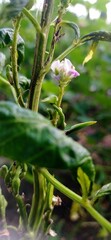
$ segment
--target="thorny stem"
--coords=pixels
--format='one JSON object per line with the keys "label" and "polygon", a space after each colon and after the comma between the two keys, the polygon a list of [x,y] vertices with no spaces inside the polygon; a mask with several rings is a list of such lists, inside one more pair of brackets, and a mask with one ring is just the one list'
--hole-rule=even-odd
{"label": "thorny stem", "polygon": [[105,227],[108,232],[111,232],[111,223],[98,213],[92,206],[89,200],[83,201],[83,198],[74,192],[69,189],[61,183],[50,174],[47,170],[48,169],[42,168],[41,167],[40,171],[47,180],[53,184],[55,188],[56,188],[65,195],[72,200],[77,202],[84,207],[97,222],[98,222],[104,229]]}
{"label": "thorny stem", "polygon": [[18,61],[17,52],[17,39],[20,26],[21,18],[22,18],[22,14],[15,20],[14,27],[15,25],[13,37],[12,48],[11,54],[12,66],[12,72],[14,85],[18,100],[19,104],[23,107],[25,107],[25,105],[22,97],[21,90],[18,79],[18,70],[17,59]]}

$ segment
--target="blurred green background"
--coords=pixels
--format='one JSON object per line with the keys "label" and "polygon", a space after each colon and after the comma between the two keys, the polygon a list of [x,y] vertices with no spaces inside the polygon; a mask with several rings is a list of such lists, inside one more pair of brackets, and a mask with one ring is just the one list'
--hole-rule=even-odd
{"label": "blurred green background", "polygon": [[[97,189],[101,186],[111,181],[111,42],[100,42],[91,61],[83,66],[83,62],[90,48],[91,42],[87,42],[87,43],[73,51],[67,56],[80,74],[80,77],[72,80],[65,93],[62,105],[66,118],[67,126],[77,123],[92,120],[96,120],[98,124],[80,131],[76,134],[72,134],[71,137],[75,139],[88,148],[92,155],[95,164],[96,172],[96,178],[95,189]],[[76,205],[71,211],[72,202],[70,201],[62,195],[63,202],[62,207],[55,209],[54,218],[55,218],[54,227],[58,234],[59,235],[53,239],[58,240],[77,240],[81,240],[86,239],[90,240],[95,239],[110,239],[104,231],[100,231],[97,224],[86,214],[87,213]],[[71,5],[68,9],[64,19],[75,22],[79,27],[81,36],[98,30],[111,31],[111,1],[105,0],[78,0],[80,1],[73,0]],[[23,38],[25,42],[25,56],[24,61],[20,69],[20,74],[30,79],[31,77],[35,43],[35,32],[30,22],[25,17],[21,24],[20,34]],[[74,31],[64,26],[63,32],[63,36],[56,46],[55,57],[56,57],[70,45],[74,38]],[[57,83],[53,80],[51,71],[49,72],[44,80],[41,99],[50,95],[50,94],[58,94],[58,88]],[[109,196],[101,200],[97,205],[98,210],[111,221],[111,197]],[[55,172],[55,173],[63,183],[77,191],[79,191],[79,187],[75,180],[75,183],[68,172]],[[44,103],[40,103],[40,112],[47,116],[47,105]],[[6,64],[9,63],[9,54],[6,49],[0,50],[7,55]],[[60,0],[55,0],[56,4],[53,18],[55,18],[57,11],[57,6]],[[11,27],[11,22],[6,22],[0,27]],[[51,28],[48,43],[48,49],[50,45],[52,34],[52,30]],[[35,16],[37,12],[36,10],[32,12]],[[5,76],[5,71],[3,71],[3,75]]]}

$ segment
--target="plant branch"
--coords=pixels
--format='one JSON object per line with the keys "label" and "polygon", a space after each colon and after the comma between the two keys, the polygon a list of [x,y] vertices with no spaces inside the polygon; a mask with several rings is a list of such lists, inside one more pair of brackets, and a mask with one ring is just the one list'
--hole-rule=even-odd
{"label": "plant branch", "polygon": [[25,105],[22,97],[21,90],[18,79],[18,70],[17,59],[18,61],[17,52],[17,39],[20,26],[21,19],[22,17],[22,13],[15,21],[14,28],[15,26],[14,31],[12,46],[11,56],[12,64],[12,72],[14,85],[18,100],[19,104],[23,107],[25,107]]}
{"label": "plant branch", "polygon": [[24,10],[22,10],[26,17],[30,20],[34,27],[37,33],[38,31],[40,34],[41,30],[41,27],[34,17],[33,16],[30,12],[28,12],[30,11],[25,8],[22,9]]}
{"label": "plant branch", "polygon": [[55,188],[56,188],[65,195],[72,200],[77,202],[84,207],[97,222],[98,222],[104,229],[105,227],[108,232],[111,232],[111,223],[102,216],[92,207],[90,202],[89,200],[83,201],[83,198],[74,192],[69,189],[61,183],[50,174],[47,170],[47,169],[42,168],[41,170],[40,168],[40,171],[47,180],[53,184]]}
{"label": "plant branch", "polygon": [[54,61],[59,60],[61,61],[63,59],[75,49],[81,45],[84,44],[79,41],[75,42],[75,40],[68,48],[55,59],[54,60]]}
{"label": "plant branch", "polygon": [[45,0],[44,3],[41,20],[41,32],[38,32],[36,36],[36,43],[34,59],[33,67],[32,72],[32,76],[30,89],[29,98],[29,108],[33,110],[34,111],[38,111],[38,108],[41,91],[42,83],[45,76],[46,72],[44,68],[45,56],[47,41],[49,31],[50,27],[51,18],[54,1],[55,0]]}

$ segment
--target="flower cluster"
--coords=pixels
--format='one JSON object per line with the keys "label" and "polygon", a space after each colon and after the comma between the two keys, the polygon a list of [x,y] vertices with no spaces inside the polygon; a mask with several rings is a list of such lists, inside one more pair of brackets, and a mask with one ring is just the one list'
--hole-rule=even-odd
{"label": "flower cluster", "polygon": [[60,62],[60,60],[54,61],[51,66],[51,70],[53,71],[55,76],[54,76],[56,80],[60,81],[59,82],[59,85],[62,86],[67,86],[67,84],[72,80],[70,79],[75,78],[80,75],[75,69],[75,68],[70,61],[71,60],[69,60],[65,58],[65,59]]}

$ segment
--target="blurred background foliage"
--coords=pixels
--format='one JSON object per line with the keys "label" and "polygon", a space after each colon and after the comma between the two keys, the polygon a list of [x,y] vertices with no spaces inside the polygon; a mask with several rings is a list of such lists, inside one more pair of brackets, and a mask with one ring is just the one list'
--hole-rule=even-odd
{"label": "blurred background foliage", "polygon": [[[83,66],[83,62],[90,48],[91,42],[87,42],[87,43],[73,51],[67,56],[72,62],[79,73],[80,71],[80,77],[73,80],[67,88],[62,105],[66,118],[67,126],[77,123],[95,119],[97,122],[96,126],[89,127],[84,130],[80,131],[76,134],[72,134],[71,137],[72,137],[88,148],[92,155],[96,169],[96,182],[95,186],[96,190],[98,187],[111,181],[111,106],[111,43],[107,42],[100,42],[94,55],[91,61]],[[80,1],[73,0],[71,5],[68,9],[66,15],[63,16],[65,20],[72,21],[78,25],[80,29],[80,35],[82,36],[91,32],[100,30],[107,31],[111,31],[111,18],[109,13],[111,8],[111,0],[78,0]],[[94,239],[88,237],[87,231],[84,231],[80,237],[79,225],[81,224],[83,230],[87,229],[88,215],[86,218],[86,213],[77,207],[71,212],[78,214],[73,220],[76,221],[76,228],[73,229],[74,224],[70,222],[69,210],[72,203],[66,199],[64,205],[64,196],[61,195],[63,200],[63,206],[55,211],[61,215],[61,220],[57,226],[57,231],[61,234],[55,239],[59,239],[62,235],[64,239]],[[25,18],[24,18],[21,24],[20,34],[25,42],[25,56],[24,61],[20,69],[20,74],[30,79],[34,53],[35,32],[31,23]],[[55,58],[71,44],[74,38],[74,31],[67,27],[63,27],[63,36],[57,44],[55,54]],[[41,99],[50,95],[51,94],[57,94],[58,90],[57,84],[53,78],[51,71],[47,75],[43,84],[42,94]],[[101,204],[97,204],[98,209],[108,218],[111,219],[110,210],[111,210],[110,201],[110,196],[103,199]],[[95,231],[94,240],[97,235],[97,239],[103,239],[104,232],[98,232],[98,227],[94,222],[88,223],[89,235],[93,235],[93,231]],[[60,173],[60,177],[65,184],[73,189],[72,179],[69,173]],[[44,103],[40,103],[40,111],[45,115],[47,115],[47,105]],[[9,56],[6,48],[2,52],[7,55],[6,64],[9,64]],[[11,21],[2,24],[1,27],[11,27]],[[57,13],[57,5],[60,0],[56,0],[56,4],[53,18],[55,18]],[[82,221],[77,221],[81,215],[85,220],[86,224],[82,225]],[[51,28],[48,43],[48,49],[50,46],[52,31],[52,26]],[[64,216],[70,223],[70,228],[66,220],[64,228]],[[32,10],[33,15],[37,15],[37,10]],[[37,17],[40,18],[40,12]],[[5,71],[3,71],[3,75],[5,76]],[[56,218],[54,222],[58,221]]]}

